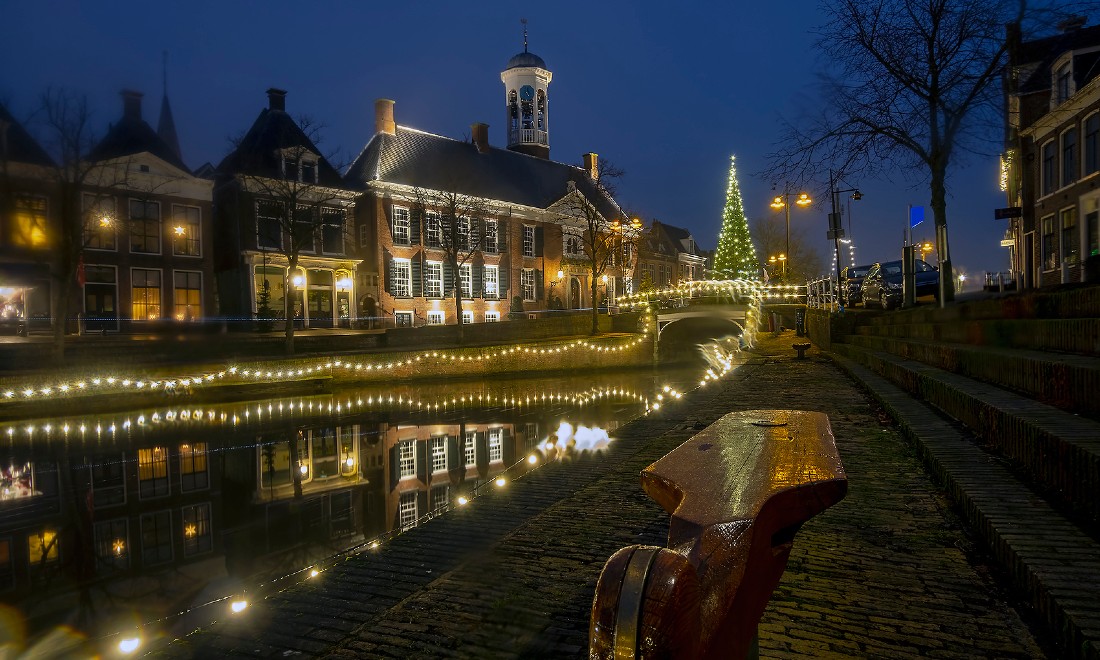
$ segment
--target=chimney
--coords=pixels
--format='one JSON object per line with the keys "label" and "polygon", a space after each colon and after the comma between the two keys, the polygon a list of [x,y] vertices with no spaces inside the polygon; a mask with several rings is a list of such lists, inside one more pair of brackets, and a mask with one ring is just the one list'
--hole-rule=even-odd
{"label": "chimney", "polygon": [[472,141],[480,153],[487,153],[489,149],[488,130],[490,125],[478,122],[471,125],[471,137]]}
{"label": "chimney", "polygon": [[383,133],[395,135],[396,131],[396,125],[394,119],[394,107],[395,101],[387,99],[377,99],[375,102],[375,133]]}
{"label": "chimney", "polygon": [[583,164],[584,168],[588,173],[591,178],[595,180],[598,179],[599,174],[598,165],[598,153],[591,152],[583,154]]}
{"label": "chimney", "polygon": [[285,97],[288,91],[275,88],[270,88],[266,91],[269,101],[269,109],[274,110],[285,111]]}
{"label": "chimney", "polygon": [[123,99],[123,119],[140,121],[142,117],[141,114],[141,105],[143,94],[139,92],[130,90],[124,90],[120,92]]}

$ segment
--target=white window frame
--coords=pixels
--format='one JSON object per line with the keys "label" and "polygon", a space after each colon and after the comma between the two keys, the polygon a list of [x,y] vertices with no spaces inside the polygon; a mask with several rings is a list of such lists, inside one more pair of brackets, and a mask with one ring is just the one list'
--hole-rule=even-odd
{"label": "white window frame", "polygon": [[485,323],[495,323],[500,321],[500,311],[486,311],[485,314]]}
{"label": "white window frame", "polygon": [[419,518],[418,513],[418,492],[414,490],[402,492],[399,497],[399,523],[401,531],[415,527]]}
{"label": "white window frame", "polygon": [[462,315],[462,324],[473,324],[473,312],[469,310],[463,310]]}
{"label": "white window frame", "polygon": [[394,280],[391,284],[392,295],[395,297],[411,297],[412,289],[411,264],[411,260],[406,258],[393,258],[393,272]]}
{"label": "white window frame", "polygon": [[[101,196],[85,192],[82,196],[82,217],[85,218],[84,229],[81,239],[84,243],[87,250],[118,252],[118,230],[119,222],[118,218],[117,199],[113,196]],[[98,231],[109,231],[112,238],[110,247],[93,247],[88,236]],[[102,225],[101,220],[105,217],[111,222],[105,229]],[[87,217],[94,207],[96,217]]]}
{"label": "white window frame", "polygon": [[[1083,179],[1100,171],[1100,112],[1092,112],[1084,117],[1081,123],[1080,143],[1081,163],[1080,178]],[[1089,163],[1088,154],[1090,150],[1089,133],[1088,134],[1089,122],[1094,120],[1097,123],[1096,130],[1093,134],[1094,138],[1091,143],[1092,161],[1093,170],[1088,170]]]}
{"label": "white window frame", "polygon": [[471,229],[472,225],[470,217],[461,216],[457,219],[456,226],[456,234],[455,247],[456,251],[470,251],[472,244],[472,233]]}
{"label": "white window frame", "polygon": [[[126,209],[129,229],[127,233],[127,251],[132,254],[148,256],[158,256],[163,254],[163,246],[165,235],[164,219],[160,201],[141,198],[132,197],[127,200]],[[134,219],[131,215],[132,205],[135,201],[141,204],[155,204],[157,211],[157,216],[155,222],[157,233],[155,244],[155,250],[145,251],[134,249],[132,237],[136,225]],[[143,222],[148,221],[146,218],[141,218]]]}
{"label": "white window frame", "polygon": [[[1059,166],[1060,159],[1059,146],[1056,140],[1052,139],[1045,142],[1041,145],[1039,150],[1040,168],[1040,188],[1039,192],[1041,197],[1054,193],[1058,189],[1060,181]],[[1048,147],[1052,152],[1052,158],[1049,159],[1049,164],[1046,155]]]}
{"label": "white window frame", "polygon": [[[164,318],[165,304],[165,290],[164,273],[162,269],[156,268],[130,268],[130,305],[129,314],[132,321],[144,321],[159,320]],[[159,284],[155,288],[159,291],[158,300],[159,313],[157,317],[150,319],[147,312],[145,317],[140,319],[133,318],[136,288],[135,287],[135,275],[137,272],[150,273],[156,273]],[[155,287],[140,287],[143,289],[152,289]]]}
{"label": "white window frame", "polygon": [[177,311],[180,305],[177,297],[178,291],[190,291],[194,289],[179,289],[176,285],[176,274],[198,275],[199,280],[199,285],[198,289],[199,294],[198,313],[190,318],[191,321],[202,321],[204,312],[203,307],[203,293],[204,283],[202,277],[202,271],[182,270],[172,270],[172,308],[171,317],[178,321],[186,320],[179,317]]}
{"label": "white window frame", "polygon": [[[1059,181],[1062,188],[1071,185],[1080,179],[1081,166],[1082,162],[1081,153],[1081,132],[1077,126],[1073,125],[1061,132],[1058,139]],[[1066,136],[1072,132],[1074,135],[1074,150],[1076,152],[1070,160],[1074,166],[1073,179],[1068,178],[1070,174],[1066,169]]]}
{"label": "white window frame", "polygon": [[487,299],[499,299],[499,266],[495,265],[484,265],[483,270],[483,297]]}
{"label": "white window frame", "polygon": [[[429,493],[430,501],[430,508],[432,513],[438,513],[444,511],[449,506],[451,499],[450,490],[450,486],[446,484],[444,485],[433,485]],[[441,493],[442,497],[437,496]]]}
{"label": "white window frame", "polygon": [[535,227],[532,225],[528,225],[524,224],[522,229],[523,235],[522,255],[528,257],[535,257]]}
{"label": "white window frame", "polygon": [[460,288],[463,299],[472,299],[473,295],[472,280],[472,264],[462,264],[459,268],[459,272]]}
{"label": "white window frame", "polygon": [[445,315],[443,311],[435,310],[430,310],[426,312],[426,319],[427,325],[445,325]]}
{"label": "white window frame", "polygon": [[583,255],[584,251],[582,237],[579,233],[564,229],[562,238],[563,240],[563,255],[572,256],[578,256]]}
{"label": "white window frame", "polygon": [[484,222],[484,239],[482,247],[482,252],[494,254],[498,252],[498,221],[494,219],[486,219]]}
{"label": "white window frame", "polygon": [[442,223],[440,213],[433,211],[427,211],[425,214],[425,220],[424,233],[425,231],[424,243],[426,247],[435,248],[442,248]]}
{"label": "white window frame", "polygon": [[466,431],[463,441],[463,451],[464,467],[468,468],[472,466],[476,466],[477,460],[477,452],[476,431]]}
{"label": "white window frame", "polygon": [[521,286],[523,293],[523,299],[526,303],[535,301],[536,290],[535,281],[534,269],[530,268],[524,268],[521,272]]}
{"label": "white window frame", "polygon": [[[179,204],[171,204],[170,208],[173,225],[169,228],[172,244],[172,256],[202,258],[202,210],[199,206]],[[189,223],[185,226],[185,232],[183,238],[179,238],[174,229],[181,225],[177,219],[177,209],[198,211],[198,219],[193,225]],[[196,251],[192,253],[188,251],[177,251],[177,242],[182,240],[186,246],[194,245]],[[196,236],[192,237],[187,235],[187,231],[193,231]]]}
{"label": "white window frame", "polygon": [[399,478],[403,479],[408,478],[415,478],[417,473],[416,464],[415,439],[400,440],[398,447],[399,469]]}
{"label": "white window frame", "polygon": [[431,446],[431,455],[432,469],[433,473],[445,472],[448,468],[447,443],[448,438],[445,436],[434,436],[430,438]]}
{"label": "white window frame", "polygon": [[394,244],[407,245],[411,245],[411,219],[409,209],[395,205],[392,209],[392,238]]}
{"label": "white window frame", "polygon": [[498,427],[488,429],[487,440],[489,459],[490,463],[503,462],[503,428]]}
{"label": "white window frame", "polygon": [[424,294],[425,298],[442,298],[443,294],[443,263],[438,261],[426,261],[424,267]]}

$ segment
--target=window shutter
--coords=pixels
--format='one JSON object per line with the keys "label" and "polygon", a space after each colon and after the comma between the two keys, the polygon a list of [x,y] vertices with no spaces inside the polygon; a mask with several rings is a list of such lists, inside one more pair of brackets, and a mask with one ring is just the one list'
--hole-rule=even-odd
{"label": "window shutter", "polygon": [[506,427],[501,427],[502,455],[505,465],[510,465],[514,462],[515,458],[514,444],[512,441],[512,433],[510,429]]}
{"label": "window shutter", "polygon": [[410,226],[410,245],[419,245],[421,242],[421,227],[423,214],[420,210],[414,209],[409,212],[410,218],[409,222]]}
{"label": "window shutter", "polygon": [[481,242],[481,219],[477,218],[471,218],[470,221],[469,246],[469,251],[480,250],[484,247]]}
{"label": "window shutter", "polygon": [[505,253],[507,250],[509,234],[508,233],[508,221],[504,219],[498,220],[497,237],[497,249],[498,253]]}
{"label": "window shutter", "polygon": [[535,227],[535,235],[534,256],[539,257],[543,257],[544,247],[544,227]]}
{"label": "window shutter", "polygon": [[411,260],[411,275],[412,281],[411,294],[413,298],[423,296],[423,279],[422,275],[423,269],[422,255]]}
{"label": "window shutter", "polygon": [[395,488],[400,479],[400,468],[399,451],[400,443],[398,443],[389,449],[389,460],[391,464],[390,472],[391,476],[389,487],[391,491]]}
{"label": "window shutter", "polygon": [[453,281],[454,271],[450,263],[443,263],[443,297],[446,298],[452,296],[454,291]]}
{"label": "window shutter", "polygon": [[[417,470],[417,478],[423,483],[427,483],[430,471],[429,460],[429,447],[430,442],[426,441],[416,440],[414,443],[414,449],[416,458]],[[423,507],[423,502],[420,502],[421,506],[417,511],[426,511]]]}
{"label": "window shutter", "polygon": [[489,461],[488,456],[487,433],[483,431],[478,431],[475,435],[476,439],[475,442],[476,446],[477,466],[479,475],[483,474],[485,469]]}
{"label": "window shutter", "polygon": [[510,268],[508,268],[506,263],[502,263],[498,268],[498,281],[499,299],[509,301],[508,293],[510,274]]}
{"label": "window shutter", "polygon": [[393,289],[392,285],[395,276],[394,265],[392,256],[387,252],[384,257],[385,261],[384,268],[384,278],[383,287],[385,292],[392,295],[393,293]]}
{"label": "window shutter", "polygon": [[471,264],[472,282],[472,293],[474,297],[484,297],[483,286],[483,278],[484,266],[477,264]]}
{"label": "window shutter", "polygon": [[535,270],[534,274],[535,278],[535,296],[536,300],[541,300],[543,297],[544,282],[543,281],[543,271],[539,270]]}

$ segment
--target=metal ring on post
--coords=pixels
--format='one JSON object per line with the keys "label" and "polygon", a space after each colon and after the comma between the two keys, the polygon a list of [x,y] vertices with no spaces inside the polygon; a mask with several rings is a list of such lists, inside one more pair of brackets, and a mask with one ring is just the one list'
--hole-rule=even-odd
{"label": "metal ring on post", "polygon": [[646,577],[660,548],[652,547],[638,547],[632,554],[626,569],[621,588],[615,626],[614,641],[615,648],[614,655],[616,659],[632,659],[636,656],[639,626],[645,590]]}

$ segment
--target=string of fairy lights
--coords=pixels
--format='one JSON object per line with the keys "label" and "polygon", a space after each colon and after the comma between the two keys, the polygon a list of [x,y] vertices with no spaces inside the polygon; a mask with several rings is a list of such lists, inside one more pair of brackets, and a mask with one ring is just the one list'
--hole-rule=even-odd
{"label": "string of fairy lights", "polygon": [[[201,610],[209,610],[212,616],[240,616],[259,600],[266,600],[300,584],[320,578],[326,571],[346,560],[376,551],[407,530],[424,524],[450,511],[468,506],[487,493],[500,491],[536,470],[561,458],[563,454],[549,451],[555,445],[544,440],[537,449],[506,467],[486,481],[475,481],[470,490],[418,517],[410,524],[400,526],[286,573],[258,583],[249,589],[225,595],[143,624],[140,628],[108,634],[98,638],[100,643],[112,645],[125,656],[137,651],[147,637],[143,632]],[[167,411],[161,419],[165,422],[202,420],[239,424],[267,415],[311,411],[337,414],[376,404],[417,410],[459,408],[463,406],[510,405],[517,407],[561,402],[583,405],[609,400],[645,403],[644,416],[682,399],[684,393],[666,384],[651,398],[623,388],[602,388],[570,393],[545,393],[525,397],[483,395],[442,398],[431,404],[415,398],[384,396],[314,405],[312,401],[299,400],[297,406],[292,404],[245,405],[234,413],[224,412],[213,416],[200,408],[191,409],[189,413]],[[723,378],[735,368],[737,354],[745,340],[744,336],[725,341],[734,345],[728,348],[718,344],[707,347],[704,352],[710,366],[701,375],[699,386],[704,387]],[[128,423],[146,423],[139,418]],[[101,433],[104,428],[100,423],[96,431]],[[106,430],[116,432],[117,424]],[[158,423],[150,416],[147,423]],[[215,617],[209,624],[218,623]]]}

